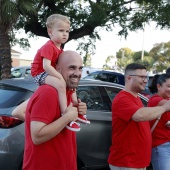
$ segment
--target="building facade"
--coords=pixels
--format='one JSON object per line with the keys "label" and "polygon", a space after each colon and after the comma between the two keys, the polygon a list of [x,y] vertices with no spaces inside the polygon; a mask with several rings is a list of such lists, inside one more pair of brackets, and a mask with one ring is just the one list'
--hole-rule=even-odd
{"label": "building facade", "polygon": [[21,60],[20,55],[23,54],[15,50],[11,49],[11,55],[12,63],[12,67],[24,66],[28,66],[31,65],[32,61],[33,60],[26,59],[22,59]]}

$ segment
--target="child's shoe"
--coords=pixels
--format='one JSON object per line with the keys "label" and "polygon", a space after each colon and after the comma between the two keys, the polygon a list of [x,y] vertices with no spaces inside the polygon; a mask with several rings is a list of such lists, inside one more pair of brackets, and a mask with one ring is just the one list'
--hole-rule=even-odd
{"label": "child's shoe", "polygon": [[82,123],[89,124],[91,123],[89,122],[91,121],[87,120],[86,115],[84,115],[78,114],[78,116],[77,120]]}
{"label": "child's shoe", "polygon": [[79,130],[80,132],[80,124],[74,121],[70,122],[69,124],[67,124],[66,128],[72,131],[78,132]]}

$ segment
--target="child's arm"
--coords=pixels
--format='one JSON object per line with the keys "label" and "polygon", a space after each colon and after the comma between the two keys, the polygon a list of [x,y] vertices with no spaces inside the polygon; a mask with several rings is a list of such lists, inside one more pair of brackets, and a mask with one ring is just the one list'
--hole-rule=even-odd
{"label": "child's arm", "polygon": [[51,61],[46,58],[43,58],[43,67],[44,69],[48,74],[61,80],[63,80],[63,79],[62,75],[58,72],[56,70],[52,65],[51,67]]}
{"label": "child's arm", "polygon": [[12,111],[12,115],[13,117],[17,117],[19,119],[24,121],[25,119],[25,115],[26,109],[29,99],[25,101],[19,105]]}

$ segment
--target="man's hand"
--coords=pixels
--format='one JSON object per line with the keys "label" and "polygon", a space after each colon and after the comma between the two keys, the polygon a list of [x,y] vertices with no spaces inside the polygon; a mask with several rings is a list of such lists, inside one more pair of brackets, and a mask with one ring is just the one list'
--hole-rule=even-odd
{"label": "man's hand", "polygon": [[87,110],[87,108],[86,103],[80,101],[82,100],[78,99],[77,109],[79,114],[84,115],[86,114]]}
{"label": "man's hand", "polygon": [[70,121],[75,121],[77,119],[78,115],[78,111],[77,107],[73,107],[73,105],[71,102],[70,104],[67,108],[65,113],[68,115],[69,115]]}

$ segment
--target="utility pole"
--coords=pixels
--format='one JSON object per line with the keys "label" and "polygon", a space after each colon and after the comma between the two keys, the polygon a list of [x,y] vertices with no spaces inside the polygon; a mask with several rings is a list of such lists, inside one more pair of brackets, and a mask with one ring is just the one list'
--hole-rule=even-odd
{"label": "utility pole", "polygon": [[143,62],[144,54],[144,40],[145,28],[145,22],[143,25],[143,35],[142,44],[142,48],[141,59]]}

